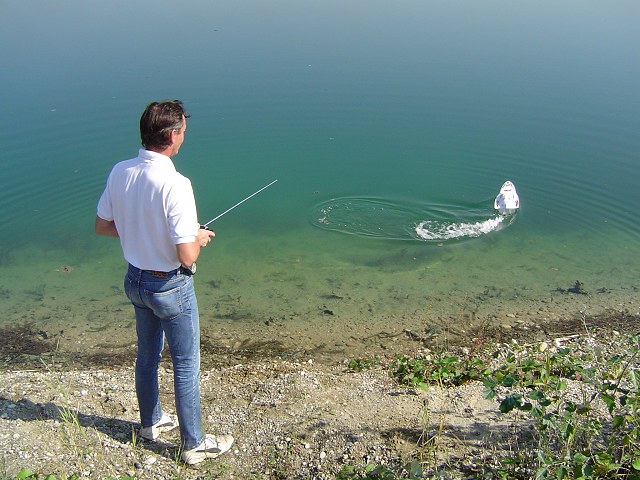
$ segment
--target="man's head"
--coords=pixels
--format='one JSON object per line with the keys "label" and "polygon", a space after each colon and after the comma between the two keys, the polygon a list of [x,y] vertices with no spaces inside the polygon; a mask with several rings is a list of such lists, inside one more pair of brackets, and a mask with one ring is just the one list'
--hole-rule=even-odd
{"label": "man's head", "polygon": [[186,129],[186,118],[190,117],[185,111],[182,102],[178,100],[169,100],[171,101],[153,102],[148,105],[142,115],[140,121],[140,129],[142,145],[145,149],[154,151],[163,152],[170,148],[169,156],[177,154],[184,139],[184,132]]}

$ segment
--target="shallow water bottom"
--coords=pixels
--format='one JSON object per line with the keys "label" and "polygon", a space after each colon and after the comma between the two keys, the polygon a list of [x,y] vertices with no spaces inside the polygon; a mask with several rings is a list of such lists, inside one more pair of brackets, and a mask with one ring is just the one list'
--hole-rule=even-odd
{"label": "shallow water bottom", "polygon": [[[451,338],[465,339],[481,325],[507,330],[514,327],[535,329],[543,324],[549,335],[564,335],[563,322],[582,316],[597,315],[611,311],[639,315],[640,297],[633,257],[613,258],[579,249],[583,242],[579,236],[554,239],[554,249],[542,238],[495,239],[489,242],[434,246],[411,242],[381,243],[353,237],[328,244],[325,236],[301,237],[290,234],[265,238],[237,235],[217,238],[213,247],[203,252],[195,280],[200,312],[203,349],[221,358],[239,356],[249,357],[286,356],[333,363],[349,358],[391,354]],[[51,251],[14,252],[2,267],[0,291],[5,309],[1,327],[27,324],[56,350],[85,358],[135,360],[135,329],[133,311],[121,288],[125,268],[116,242],[106,243],[88,256],[79,248]],[[19,258],[30,258],[30,265],[20,265]],[[609,252],[624,252],[620,245]]]}

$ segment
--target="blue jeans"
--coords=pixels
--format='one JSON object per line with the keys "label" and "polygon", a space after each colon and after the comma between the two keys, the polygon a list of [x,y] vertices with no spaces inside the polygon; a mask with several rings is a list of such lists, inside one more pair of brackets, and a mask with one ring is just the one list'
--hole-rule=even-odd
{"label": "blue jeans", "polygon": [[130,265],[124,280],[125,293],[135,307],[136,326],[138,345],[135,372],[136,392],[140,411],[141,425],[146,428],[159,421],[162,415],[159,393],[158,378],[158,367],[166,336],[173,364],[175,403],[182,441],[182,447],[186,450],[194,448],[201,444],[204,437],[202,432],[199,383],[200,361],[200,346],[199,317],[192,276],[175,271],[167,273],[145,271]]}

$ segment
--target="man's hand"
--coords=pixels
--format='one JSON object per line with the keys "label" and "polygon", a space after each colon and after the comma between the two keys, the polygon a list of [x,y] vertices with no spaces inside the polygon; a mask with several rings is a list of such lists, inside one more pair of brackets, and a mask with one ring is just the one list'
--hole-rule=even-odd
{"label": "man's hand", "polygon": [[213,231],[207,229],[199,228],[195,241],[191,243],[176,244],[178,258],[182,265],[188,268],[198,259],[201,247],[204,247],[209,244],[215,235]]}
{"label": "man's hand", "polygon": [[202,247],[206,247],[212,240],[214,236],[215,238],[215,233],[211,230],[204,228],[199,228],[197,237],[199,245]]}

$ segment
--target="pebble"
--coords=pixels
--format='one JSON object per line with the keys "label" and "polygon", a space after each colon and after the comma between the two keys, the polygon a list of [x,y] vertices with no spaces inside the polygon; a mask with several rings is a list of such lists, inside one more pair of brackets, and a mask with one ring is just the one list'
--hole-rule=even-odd
{"label": "pebble", "polygon": [[[402,395],[393,395],[397,390],[383,373],[337,374],[326,372],[318,362],[307,358],[295,363],[275,362],[270,367],[241,365],[205,372],[203,409],[210,427],[228,430],[244,442],[230,455],[211,465],[230,465],[229,478],[241,479],[259,458],[270,459],[275,448],[289,468],[297,468],[301,478],[315,478],[322,480],[333,478],[335,463],[359,464],[363,458],[381,464],[392,464],[397,455],[396,447],[376,433],[392,426],[387,420],[394,420],[396,414],[386,413],[385,406],[407,406],[413,421],[423,399],[438,398],[441,389],[431,388],[415,399],[416,389],[406,389]],[[83,459],[84,465],[73,467],[97,478],[106,471],[103,460],[116,458],[115,471],[157,480],[175,478],[175,447],[136,448],[130,441],[131,427],[128,423],[137,421],[136,401],[130,396],[131,368],[120,378],[115,378],[108,372],[100,375],[103,381],[81,379],[85,390],[79,389],[72,372],[67,381],[81,397],[79,411],[88,416],[96,415],[109,421],[96,431],[92,426],[84,429],[94,442],[93,434],[99,435],[100,441],[87,457],[91,464]],[[56,421],[52,418],[34,422],[27,414],[28,407],[36,412],[48,405],[67,405],[66,394],[53,401],[43,382],[36,382],[39,388],[23,396],[34,405],[11,400],[0,402],[2,413],[18,412],[17,419],[0,422],[0,451],[13,460],[34,457],[37,461],[17,461],[23,464],[36,464],[52,454],[60,456],[60,461],[75,461],[68,448],[61,444]],[[504,416],[497,413],[492,417],[484,413],[482,405],[475,409],[467,402],[468,396],[461,393],[461,400],[448,398],[453,408],[463,407],[466,415],[486,415],[486,422],[501,422]],[[25,383],[24,378],[40,379],[39,373],[20,374],[3,372],[3,377],[11,379],[11,386],[3,386],[5,392]],[[354,397],[360,401],[367,396],[372,392],[371,412],[353,410]],[[187,480],[204,477],[206,466],[202,469],[184,469],[177,473]],[[44,453],[40,441],[28,443],[26,433],[39,433],[37,439],[47,439],[52,449]],[[454,450],[459,443],[447,440],[448,433],[443,431],[442,444],[445,450]],[[552,339],[532,346],[541,350],[553,348]],[[412,441],[399,437],[403,452],[413,445]],[[369,414],[377,415],[376,420],[365,429],[363,425]],[[220,395],[217,389],[227,383],[232,386]],[[166,438],[169,444],[179,437],[176,433]],[[314,396],[320,385],[325,393],[320,397]],[[102,390],[109,392],[106,399],[98,395]],[[366,385],[360,381],[372,374]],[[279,408],[270,408],[271,402],[277,402]],[[170,385],[170,378],[163,380],[163,385]],[[117,402],[127,409],[123,414]],[[288,415],[296,420],[288,423]],[[265,475],[272,470],[264,468]],[[21,398],[12,392],[11,397]],[[426,348],[421,352],[430,354]]]}

